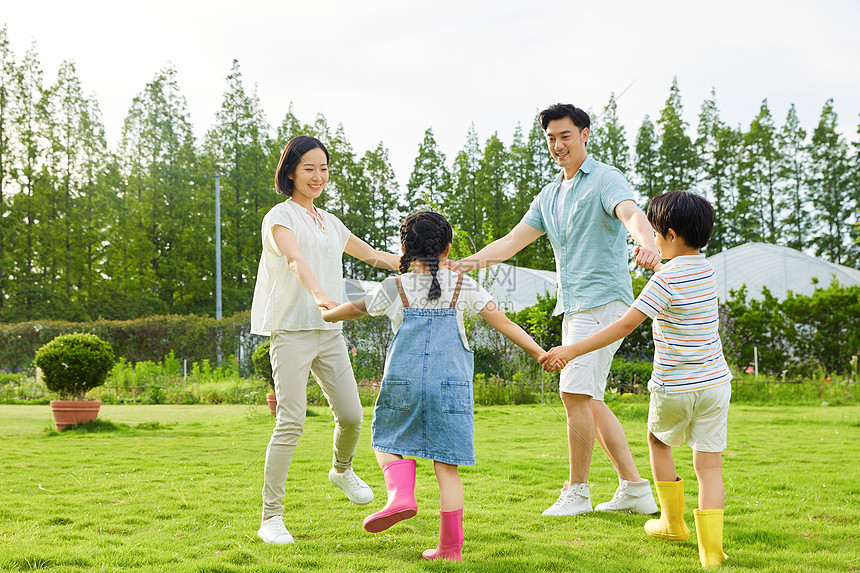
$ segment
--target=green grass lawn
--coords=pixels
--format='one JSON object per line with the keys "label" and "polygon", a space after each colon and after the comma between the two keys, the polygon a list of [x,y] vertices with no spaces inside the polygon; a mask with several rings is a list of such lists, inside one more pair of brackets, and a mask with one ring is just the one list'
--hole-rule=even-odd
{"label": "green grass lawn", "polygon": [[[273,423],[264,406],[103,406],[99,419],[116,425],[95,433],[52,433],[48,406],[0,406],[0,570],[217,572],[222,571],[513,571],[700,571],[695,534],[686,542],[670,542],[648,538],[642,527],[648,516],[597,514],[567,518],[544,518],[540,512],[554,501],[566,473],[565,427],[559,405],[479,407],[476,412],[478,466],[462,469],[466,492],[464,563],[422,562],[421,551],[435,546],[438,527],[438,493],[431,462],[418,460],[418,516],[377,535],[361,529],[361,519],[384,505],[385,487],[369,446],[370,408],[354,466],[378,496],[371,506],[355,507],[326,478],[330,466],[332,417],[328,409],[316,407],[293,459],[284,520],[298,542],[292,546],[267,546],[256,538],[261,502],[263,455]],[[728,448],[724,459],[727,500],[724,549],[731,557],[722,568],[733,571],[860,571],[860,406],[736,406],[731,407]],[[644,436],[647,403],[641,398],[616,403],[640,471],[650,478]],[[590,482],[594,504],[609,499],[618,483],[604,453],[595,451]],[[692,531],[697,488],[689,448],[675,449],[679,474],[685,479],[688,522]]]}

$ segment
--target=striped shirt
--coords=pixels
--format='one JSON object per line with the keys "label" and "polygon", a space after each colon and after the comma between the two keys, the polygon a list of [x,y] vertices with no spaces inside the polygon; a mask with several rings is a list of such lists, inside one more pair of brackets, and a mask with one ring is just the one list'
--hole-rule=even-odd
{"label": "striped shirt", "polygon": [[651,382],[664,387],[667,394],[695,391],[731,382],[732,376],[724,357],[718,330],[717,292],[714,267],[701,255],[678,256],[665,264],[660,271],[654,274],[633,304],[635,308],[653,319],[652,325],[655,353]]}

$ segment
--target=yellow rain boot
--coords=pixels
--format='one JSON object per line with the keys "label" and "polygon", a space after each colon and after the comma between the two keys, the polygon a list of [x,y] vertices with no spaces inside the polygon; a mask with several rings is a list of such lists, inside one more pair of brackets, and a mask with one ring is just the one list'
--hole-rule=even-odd
{"label": "yellow rain boot", "polygon": [[644,527],[647,534],[654,537],[670,540],[679,541],[687,540],[690,536],[690,532],[684,520],[684,504],[683,481],[679,477],[677,481],[669,482],[654,481],[660,503],[661,513],[660,518],[647,521]]}
{"label": "yellow rain boot", "polygon": [[701,510],[697,508],[694,512],[695,524],[699,549],[700,560],[704,568],[717,566],[728,557],[722,550],[723,526],[724,509]]}

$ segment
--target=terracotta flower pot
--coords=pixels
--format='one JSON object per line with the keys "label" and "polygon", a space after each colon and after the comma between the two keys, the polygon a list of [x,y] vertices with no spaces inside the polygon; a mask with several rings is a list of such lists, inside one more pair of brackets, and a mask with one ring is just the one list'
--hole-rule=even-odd
{"label": "terracotta flower pot", "polygon": [[266,397],[269,408],[272,415],[276,415],[277,409],[277,397],[275,393],[267,393]]}
{"label": "terracotta flower pot", "polygon": [[75,426],[96,420],[101,404],[99,400],[70,401],[53,400],[50,403],[53,413],[56,426],[58,431],[62,431]]}

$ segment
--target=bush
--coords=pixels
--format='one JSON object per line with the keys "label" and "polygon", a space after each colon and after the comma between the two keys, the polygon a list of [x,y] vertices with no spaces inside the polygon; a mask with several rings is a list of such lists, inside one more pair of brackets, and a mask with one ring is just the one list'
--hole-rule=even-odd
{"label": "bush", "polygon": [[114,352],[109,344],[94,335],[81,333],[62,335],[41,347],[36,353],[34,363],[42,370],[45,384],[47,389],[58,394],[65,400],[82,400],[90,389],[103,385],[115,362]]}
{"label": "bush", "polygon": [[271,364],[270,353],[269,355],[271,340],[267,340],[257,347],[253,353],[252,358],[255,373],[261,378],[269,384],[274,392],[274,385],[273,372]]}
{"label": "bush", "polygon": [[653,362],[649,360],[628,360],[621,356],[615,356],[610,367],[610,378],[614,379],[615,385],[646,387],[651,375],[653,366]]}
{"label": "bush", "polygon": [[851,374],[853,356],[860,355],[860,286],[842,286],[835,281],[825,288],[816,288],[811,296],[789,293],[784,300],[777,300],[765,287],[761,300],[747,300],[746,287],[730,292],[730,298],[720,308],[720,332],[726,358],[731,364],[742,370],[754,362],[754,348],[758,349],[759,371],[771,377],[811,377],[821,370],[825,375]]}

